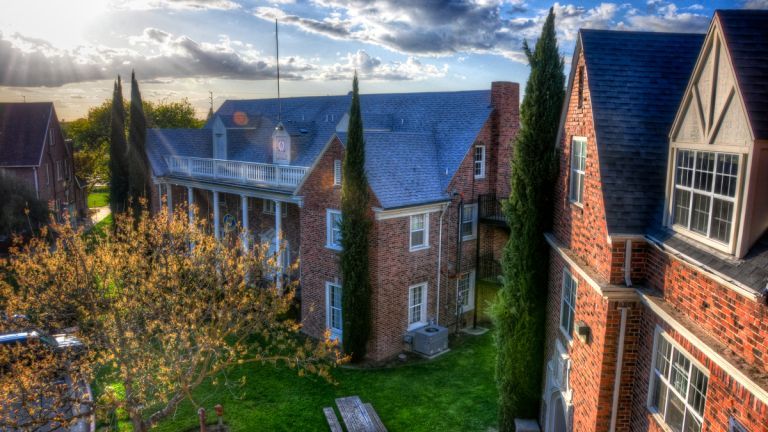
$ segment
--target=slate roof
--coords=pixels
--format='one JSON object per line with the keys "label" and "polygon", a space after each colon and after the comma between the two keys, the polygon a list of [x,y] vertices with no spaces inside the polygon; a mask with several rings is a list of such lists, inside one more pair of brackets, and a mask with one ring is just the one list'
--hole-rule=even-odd
{"label": "slate roof", "polygon": [[42,102],[38,103],[0,103],[0,166],[35,166],[39,164],[47,130],[48,121],[52,113],[53,107],[52,102]]}
{"label": "slate roof", "polygon": [[[367,145],[366,166],[372,189],[386,209],[446,199],[444,191],[492,111],[489,90],[475,91],[384,94],[365,94],[360,97],[362,115]],[[227,128],[228,159],[267,163],[272,163],[271,135],[278,118],[278,101],[274,99],[255,100],[228,100],[219,109],[214,117],[200,130],[150,130],[147,142],[148,152],[156,175],[165,175],[167,169],[161,155],[176,154],[212,158],[212,127],[217,115]],[[349,110],[351,94],[335,96],[301,97],[281,99],[281,120],[292,138],[292,166],[311,166],[334,134],[340,121]],[[338,133],[343,142],[345,133]]]}
{"label": "slate roof", "polygon": [[693,240],[689,240],[682,235],[660,227],[649,231],[649,236],[659,241],[662,245],[682,254],[696,261],[700,265],[716,271],[727,278],[752,288],[759,292],[768,288],[768,233],[764,234],[752,247],[747,255],[741,259],[737,259],[710,248]]}
{"label": "slate roof", "polygon": [[[366,155],[365,166],[369,184],[379,200],[382,207],[388,209],[445,200],[449,197],[443,186],[446,178],[451,179],[440,168],[438,150],[433,134],[413,132],[364,132]],[[347,134],[338,134],[342,142],[346,145]],[[399,157],[410,154],[419,155],[416,157]]]}
{"label": "slate roof", "polygon": [[586,69],[594,119],[608,232],[612,234],[643,233],[656,214],[661,211],[663,203],[669,131],[704,39],[704,34],[687,34],[591,30],[581,29],[580,40],[586,63]]}
{"label": "slate roof", "polygon": [[768,10],[716,10],[715,17],[719,20],[736,75],[737,81],[747,109],[748,117],[756,139],[768,139]]}

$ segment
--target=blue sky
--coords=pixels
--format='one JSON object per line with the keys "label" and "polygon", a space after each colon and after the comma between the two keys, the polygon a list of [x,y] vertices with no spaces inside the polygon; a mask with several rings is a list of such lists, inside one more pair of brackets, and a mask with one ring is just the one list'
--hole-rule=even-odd
{"label": "blue sky", "polygon": [[268,1],[232,0],[0,0],[0,101],[54,101],[60,118],[71,119],[84,115],[88,108],[110,97],[113,78],[119,73],[126,77],[134,67],[146,100],[177,100],[188,97],[202,117],[207,111],[209,91],[213,92],[215,109],[225,99],[275,97],[275,68],[274,19],[280,20],[281,89],[284,96],[338,94],[349,91],[354,69],[360,74],[363,93],[485,89],[496,79],[524,83],[529,72],[520,48],[524,39],[534,43],[549,6],[555,7],[560,48],[568,63],[579,27],[652,31],[704,32],[716,8],[768,8],[768,0],[684,1],[645,0],[567,3],[517,0],[278,0]]}

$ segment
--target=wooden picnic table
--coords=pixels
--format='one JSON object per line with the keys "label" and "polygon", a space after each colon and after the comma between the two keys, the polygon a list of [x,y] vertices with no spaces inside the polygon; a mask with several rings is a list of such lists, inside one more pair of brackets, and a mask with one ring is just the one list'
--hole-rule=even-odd
{"label": "wooden picnic table", "polygon": [[[387,432],[381,420],[371,404],[362,402],[359,396],[348,396],[350,397],[339,398],[335,400],[343,422],[348,432]],[[333,414],[332,408],[325,408],[324,412],[332,430],[337,430],[329,416],[329,412]],[[335,421],[335,415],[333,417]]]}

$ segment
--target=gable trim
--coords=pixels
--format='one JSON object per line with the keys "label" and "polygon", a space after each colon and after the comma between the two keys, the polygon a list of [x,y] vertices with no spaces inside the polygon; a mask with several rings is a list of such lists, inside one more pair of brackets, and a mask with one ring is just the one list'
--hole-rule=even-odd
{"label": "gable trim", "polygon": [[324,155],[334,140],[338,140],[339,144],[344,147],[340,139],[336,133],[333,133],[329,139],[310,166],[304,177],[294,190],[294,195],[298,193],[312,173],[314,172],[320,160]]}
{"label": "gable trim", "polygon": [[49,128],[50,130],[51,121],[53,113],[53,104],[51,103],[48,120],[47,119],[46,127],[44,133],[43,140],[41,148],[40,155],[38,159],[37,167],[41,166],[43,157],[45,153],[45,145],[48,134]]}

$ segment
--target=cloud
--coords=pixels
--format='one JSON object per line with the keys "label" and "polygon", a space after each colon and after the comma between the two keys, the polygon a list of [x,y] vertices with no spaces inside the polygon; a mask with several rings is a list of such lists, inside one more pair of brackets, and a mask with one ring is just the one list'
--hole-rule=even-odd
{"label": "cloud", "polygon": [[700,14],[692,12],[679,12],[678,8],[674,3],[670,3],[660,0],[652,0],[648,2],[648,13],[641,13],[635,9],[628,11],[624,18],[626,22],[619,23],[618,28],[622,29],[664,32],[701,33],[706,32],[710,19],[708,15]]}
{"label": "cloud", "polygon": [[113,2],[113,6],[117,9],[138,10],[170,9],[181,10],[195,10],[199,11],[210,10],[231,10],[240,9],[241,5],[235,1],[227,0],[128,0],[120,2]]}
{"label": "cloud", "polygon": [[745,0],[743,3],[743,8],[746,9],[768,9],[768,0]]}
{"label": "cloud", "polygon": [[[523,40],[536,41],[547,14],[547,9],[529,10],[523,0],[476,0],[454,1],[428,0],[417,2],[410,0],[309,0],[315,7],[310,16],[297,8],[259,7],[254,9],[254,15],[266,20],[279,19],[282,23],[296,27],[306,32],[325,36],[331,39],[362,42],[386,48],[402,54],[416,56],[448,56],[457,54],[482,53],[501,55],[516,61],[526,62],[521,50]],[[689,32],[705,31],[709,20],[708,15],[699,14],[700,5],[693,5],[682,11],[673,3],[662,0],[647,0],[641,11],[626,3],[604,2],[591,7],[574,4],[554,3],[558,39],[567,47],[571,46],[581,28]],[[746,0],[755,3],[768,0]]]}
{"label": "cloud", "polygon": [[[59,49],[46,41],[15,34],[5,38],[0,32],[0,58],[8,60],[0,64],[0,86],[23,87],[56,87],[71,83],[112,79],[119,73],[125,75],[134,68],[142,82],[154,84],[167,84],[178,78],[215,78],[250,80],[268,80],[277,78],[274,58],[264,55],[250,44],[221,35],[216,43],[199,42],[183,35],[178,36],[158,28],[147,28],[140,34],[128,38],[132,48],[121,49],[99,46],[81,46],[71,50]],[[285,57],[280,64],[281,78],[289,80],[334,80],[351,79],[355,69],[364,79],[393,81],[418,80],[445,76],[449,66],[437,66],[409,56],[403,61],[384,61],[380,58],[369,55],[364,49],[340,57],[336,63],[320,65],[318,59],[307,59],[297,56]]]}
{"label": "cloud", "polygon": [[371,56],[364,50],[359,50],[354,53],[349,53],[341,59],[342,61],[322,68],[321,72],[311,78],[319,80],[350,80],[356,70],[361,79],[372,81],[378,80],[389,81],[422,80],[432,78],[440,78],[445,76],[448,70],[447,64],[440,67],[429,64],[425,64],[413,57],[409,57],[403,62],[396,61],[385,63],[378,57]]}
{"label": "cloud", "polygon": [[520,49],[525,32],[539,25],[538,21],[529,19],[506,18],[502,16],[524,10],[522,1],[475,0],[446,2],[437,0],[414,2],[407,0],[353,0],[349,1],[331,0],[312,0],[318,11],[325,15],[320,18],[312,18],[289,13],[275,7],[259,7],[254,10],[255,15],[266,20],[278,19],[283,23],[297,27],[306,32],[323,35],[333,39],[352,40],[374,44],[404,54],[422,56],[445,56],[457,53],[478,52],[490,52],[503,55],[514,56]]}
{"label": "cloud", "polygon": [[[142,79],[197,77],[213,77],[257,80],[274,78],[276,74],[273,59],[263,56],[249,44],[231,40],[224,35],[217,43],[198,42],[186,36],[177,36],[159,29],[147,28],[141,35],[130,38],[131,42],[144,50],[118,49],[100,46],[81,46],[72,50],[58,49],[46,41],[33,39],[14,34],[6,39],[0,32],[0,56],[4,61],[0,66],[0,85],[11,86],[59,86],[69,83],[113,78],[117,73],[126,73],[135,68]],[[281,76],[287,79],[301,79],[303,74],[318,67],[298,57],[289,57],[281,67]],[[150,49],[154,54],[145,54],[146,49]]]}

